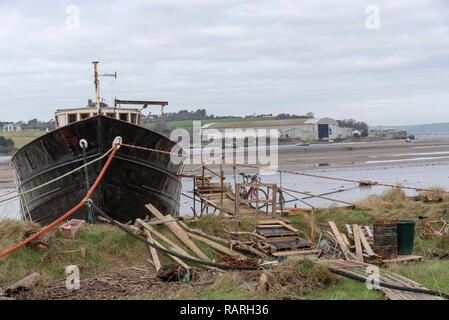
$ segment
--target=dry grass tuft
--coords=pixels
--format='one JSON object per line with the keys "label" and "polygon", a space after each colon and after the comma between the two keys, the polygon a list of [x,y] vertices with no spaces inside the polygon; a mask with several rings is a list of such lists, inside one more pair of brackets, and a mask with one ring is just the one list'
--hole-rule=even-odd
{"label": "dry grass tuft", "polygon": [[381,195],[371,195],[360,201],[359,204],[367,207],[376,208],[390,209],[395,208],[400,208],[407,207],[412,201],[408,198],[403,190],[400,187],[396,188],[392,188],[386,191]]}
{"label": "dry grass tuft", "polygon": [[428,188],[429,191],[423,191],[419,192],[420,197],[421,196],[433,198],[441,197],[443,198],[448,195],[445,192],[444,188],[437,186],[433,186]]}
{"label": "dry grass tuft", "polygon": [[273,269],[264,271],[268,281],[269,295],[275,299],[298,299],[302,297],[306,294],[316,290],[322,289],[342,281],[338,277],[331,273],[325,266],[317,264],[307,259],[304,259],[296,261],[287,261]]}
{"label": "dry grass tuft", "polygon": [[27,232],[40,229],[40,225],[32,222],[27,222],[29,221],[23,222],[18,220],[8,219],[0,220],[0,250],[4,250],[18,243],[24,239],[24,236]]}
{"label": "dry grass tuft", "polygon": [[232,230],[233,228],[233,224],[232,220],[223,215],[207,214],[202,216],[197,220],[196,225],[197,227],[206,233],[212,235],[219,236],[223,238],[227,238],[230,236],[223,229]]}

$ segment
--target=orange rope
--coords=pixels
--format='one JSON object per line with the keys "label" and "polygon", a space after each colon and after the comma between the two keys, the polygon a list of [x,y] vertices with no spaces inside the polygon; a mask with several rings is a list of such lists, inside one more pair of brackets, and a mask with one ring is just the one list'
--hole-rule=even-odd
{"label": "orange rope", "polygon": [[87,200],[95,189],[102,178],[113,157],[117,150],[118,146],[119,145],[115,145],[115,146],[108,158],[100,173],[82,201],[63,215],[54,221],[26,239],[14,246],[0,253],[0,258],[14,251],[19,248],[28,243],[43,233],[47,231],[56,225],[75,212],[86,203]]}
{"label": "orange rope", "polygon": [[0,198],[7,195],[17,192],[17,190],[13,190],[13,191],[8,192],[0,195]]}

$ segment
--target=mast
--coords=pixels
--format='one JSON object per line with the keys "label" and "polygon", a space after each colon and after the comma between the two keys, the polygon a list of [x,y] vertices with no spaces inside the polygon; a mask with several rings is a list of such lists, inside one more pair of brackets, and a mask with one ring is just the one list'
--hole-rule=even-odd
{"label": "mast", "polygon": [[93,62],[92,62],[94,66],[94,77],[95,91],[96,105],[97,109],[97,113],[100,114],[100,107],[98,89],[99,91],[99,82],[98,78],[97,65],[99,62],[100,61],[95,61]]}
{"label": "mast", "polygon": [[114,77],[116,80],[117,78],[117,72],[116,72],[113,74],[108,73],[102,74],[98,74],[97,67],[97,63],[98,65],[99,61],[93,61],[94,69],[94,75],[95,93],[96,101],[97,113],[100,114],[101,114],[100,110],[99,93],[99,82],[98,77],[100,76],[102,76],[107,77],[105,76]]}

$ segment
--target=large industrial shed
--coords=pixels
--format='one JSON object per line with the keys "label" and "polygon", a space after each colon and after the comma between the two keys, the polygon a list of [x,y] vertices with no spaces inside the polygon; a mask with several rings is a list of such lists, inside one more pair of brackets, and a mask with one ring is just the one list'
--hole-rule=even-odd
{"label": "large industrial shed", "polygon": [[257,129],[275,129],[279,131],[279,138],[291,138],[305,140],[345,139],[351,136],[353,129],[339,127],[336,120],[329,118],[304,118],[302,119],[266,120],[214,123],[203,126],[204,129],[218,129],[223,135],[225,134],[229,135],[232,129],[242,129],[247,132],[251,129],[257,132]]}

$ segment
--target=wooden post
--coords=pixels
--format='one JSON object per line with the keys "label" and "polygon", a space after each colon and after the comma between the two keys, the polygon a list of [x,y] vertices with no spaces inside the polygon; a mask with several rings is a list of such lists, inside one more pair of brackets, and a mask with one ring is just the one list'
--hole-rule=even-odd
{"label": "wooden post", "polygon": [[236,184],[235,200],[236,205],[235,208],[234,216],[238,219],[239,215],[240,199],[240,184]]}
{"label": "wooden post", "polygon": [[[272,217],[275,217],[276,215],[276,201],[277,191],[277,187],[274,183],[272,186],[272,193],[273,191],[272,197],[273,195],[272,204]],[[267,202],[267,206],[268,208],[268,204]]]}
{"label": "wooden post", "polygon": [[220,215],[223,215],[223,205],[224,181],[224,174],[222,166],[223,158],[224,160],[224,155],[222,155],[222,160],[220,164],[220,175],[221,191],[220,208]]}
{"label": "wooden post", "polygon": [[259,186],[260,185],[256,184],[256,198],[255,213],[255,217],[257,221],[258,215],[258,210],[259,194]]}
{"label": "wooden post", "polygon": [[[234,226],[235,232],[239,232],[239,227],[237,217],[238,219],[238,212],[237,197],[237,193],[239,194],[238,199],[240,199],[240,192],[238,188],[237,189],[236,172],[236,167],[237,166],[233,165],[233,169],[234,187],[234,213],[233,217],[234,221]],[[240,237],[237,233],[237,237],[240,241]]]}
{"label": "wooden post", "polygon": [[200,217],[201,217],[205,208],[205,206],[202,195],[202,192],[204,188],[204,177],[205,167],[203,163],[202,168],[201,185],[201,191],[199,193],[201,200],[201,208]]}
{"label": "wooden post", "polygon": [[[196,194],[197,193],[193,192],[193,211],[195,218],[196,216]],[[196,178],[193,178],[193,191],[195,191],[196,185]]]}
{"label": "wooden post", "polygon": [[281,188],[277,189],[279,190],[279,200],[281,212],[281,216],[282,215],[284,214],[283,209],[283,192]]}
{"label": "wooden post", "polygon": [[268,185],[267,188],[267,192],[266,190],[267,194],[267,200],[266,198],[267,202],[265,207],[266,213],[267,216],[268,214],[268,202],[270,198],[270,189]]}
{"label": "wooden post", "polygon": [[312,218],[311,221],[311,241],[314,242],[314,238],[315,230],[314,225],[315,227],[315,210],[312,206],[311,211]]}

